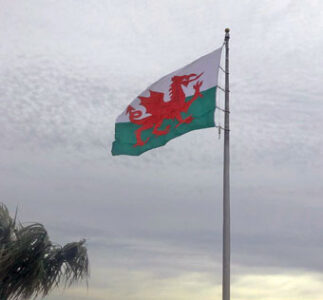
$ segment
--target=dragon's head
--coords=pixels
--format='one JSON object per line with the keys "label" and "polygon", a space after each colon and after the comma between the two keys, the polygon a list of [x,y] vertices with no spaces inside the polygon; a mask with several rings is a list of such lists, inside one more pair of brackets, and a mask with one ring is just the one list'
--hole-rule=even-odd
{"label": "dragon's head", "polygon": [[189,83],[194,81],[198,79],[203,73],[197,75],[193,73],[192,74],[180,76],[173,76],[172,78],[172,82],[177,84],[184,85],[186,87],[187,87]]}

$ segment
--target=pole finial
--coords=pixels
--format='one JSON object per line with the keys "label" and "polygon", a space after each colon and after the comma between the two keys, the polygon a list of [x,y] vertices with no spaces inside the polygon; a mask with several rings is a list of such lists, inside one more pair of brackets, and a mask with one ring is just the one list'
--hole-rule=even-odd
{"label": "pole finial", "polygon": [[230,32],[229,34],[230,30],[229,28],[225,28],[225,41],[228,41],[230,38]]}

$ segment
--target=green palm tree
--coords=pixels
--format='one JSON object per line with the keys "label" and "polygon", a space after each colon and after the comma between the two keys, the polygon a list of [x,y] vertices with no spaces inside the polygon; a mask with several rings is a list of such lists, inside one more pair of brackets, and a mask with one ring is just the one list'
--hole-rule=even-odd
{"label": "green palm tree", "polygon": [[84,246],[85,240],[78,242],[68,243],[64,247],[54,244],[50,241],[46,230],[42,224],[35,223],[27,226],[16,223],[16,215],[14,218],[10,217],[7,207],[0,203],[0,300],[12,300],[29,299],[37,297],[45,297],[52,289],[58,287],[61,283],[66,287],[77,281],[84,279],[87,281],[89,274],[87,248]]}

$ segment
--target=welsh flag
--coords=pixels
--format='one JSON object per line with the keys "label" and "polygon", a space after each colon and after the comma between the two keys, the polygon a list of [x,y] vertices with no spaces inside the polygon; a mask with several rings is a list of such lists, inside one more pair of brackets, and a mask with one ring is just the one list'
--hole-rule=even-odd
{"label": "welsh flag", "polygon": [[137,97],[124,111],[116,120],[115,129],[115,140],[112,146],[112,155],[132,155],[137,156],[151,149],[165,145],[168,141],[174,138],[193,130],[215,126],[214,116],[216,105],[216,93],[218,81],[218,72],[220,63],[222,47],[200,58],[188,65],[176,71],[165,76],[150,86]]}

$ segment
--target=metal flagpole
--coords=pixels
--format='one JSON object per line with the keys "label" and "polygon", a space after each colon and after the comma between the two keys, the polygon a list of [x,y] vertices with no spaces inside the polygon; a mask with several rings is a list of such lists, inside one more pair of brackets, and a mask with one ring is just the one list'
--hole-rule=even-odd
{"label": "metal flagpole", "polygon": [[229,118],[229,49],[230,29],[226,27],[225,32],[225,106],[224,129],[224,157],[223,180],[223,260],[222,287],[222,300],[230,300],[230,144],[229,133],[230,135]]}

